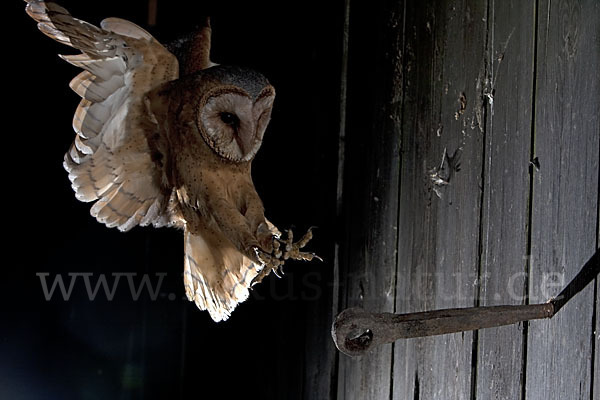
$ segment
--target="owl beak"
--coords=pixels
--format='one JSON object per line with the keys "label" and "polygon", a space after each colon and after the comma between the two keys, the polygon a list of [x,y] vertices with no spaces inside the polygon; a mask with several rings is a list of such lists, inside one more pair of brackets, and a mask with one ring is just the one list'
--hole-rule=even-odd
{"label": "owl beak", "polygon": [[249,122],[242,121],[242,122],[234,137],[238,145],[242,152],[243,156],[246,156],[253,150],[257,127],[255,123]]}
{"label": "owl beak", "polygon": [[243,139],[238,136],[235,136],[235,138],[236,142],[241,150],[243,155],[245,156],[247,153],[247,143]]}
{"label": "owl beak", "polygon": [[254,136],[249,134],[248,135],[248,130],[241,135],[237,135],[236,134],[235,139],[243,154],[245,156],[250,153],[253,147]]}

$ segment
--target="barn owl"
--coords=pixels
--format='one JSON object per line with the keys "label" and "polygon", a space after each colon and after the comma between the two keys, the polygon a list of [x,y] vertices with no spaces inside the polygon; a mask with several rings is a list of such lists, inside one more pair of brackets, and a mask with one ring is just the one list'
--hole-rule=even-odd
{"label": "barn owl", "polygon": [[318,256],[301,250],[313,236],[310,230],[296,243],[290,230],[284,240],[279,230],[265,218],[263,205],[251,180],[251,162],[260,146],[271,115],[275,91],[264,75],[247,69],[213,64],[210,60],[210,24],[205,24],[188,43],[180,66],[177,57],[143,29],[129,21],[116,18],[104,19],[98,27],[72,17],[65,9],[51,2],[26,0],[26,10],[44,34],[82,52],[75,55],[61,55],[64,60],[84,70],[71,81],[70,86],[82,99],[73,117],[74,141],[64,158],[64,165],[78,200],[92,202],[91,215],[107,226],[127,231],[136,226],[177,227],[184,230],[184,284],[187,297],[202,310],[207,310],[214,321],[227,320],[235,306],[249,297],[249,288],[280,267],[288,259],[310,260]]}

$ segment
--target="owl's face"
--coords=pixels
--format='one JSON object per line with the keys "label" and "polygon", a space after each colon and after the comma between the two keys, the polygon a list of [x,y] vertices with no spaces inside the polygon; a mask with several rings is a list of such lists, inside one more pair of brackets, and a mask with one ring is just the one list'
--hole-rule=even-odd
{"label": "owl's face", "polygon": [[275,94],[274,88],[260,75],[256,74],[253,79],[240,80],[230,74],[229,78],[204,93],[199,100],[197,116],[197,126],[204,140],[218,155],[232,162],[238,163],[252,160],[260,146],[271,115]]}

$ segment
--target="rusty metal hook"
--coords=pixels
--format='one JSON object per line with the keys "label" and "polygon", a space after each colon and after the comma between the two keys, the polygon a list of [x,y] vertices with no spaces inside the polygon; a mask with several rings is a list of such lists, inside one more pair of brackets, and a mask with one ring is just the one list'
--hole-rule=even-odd
{"label": "rusty metal hook", "polygon": [[394,342],[399,339],[430,336],[509,325],[523,321],[547,318],[551,318],[573,297],[587,286],[600,273],[600,249],[587,261],[580,271],[558,296],[543,304],[511,305],[434,310],[434,311],[401,314],[385,313],[371,313],[359,308],[350,308],[343,311],[337,316],[332,326],[332,336],[337,348],[342,352],[351,356],[358,356],[364,354],[377,345]]}

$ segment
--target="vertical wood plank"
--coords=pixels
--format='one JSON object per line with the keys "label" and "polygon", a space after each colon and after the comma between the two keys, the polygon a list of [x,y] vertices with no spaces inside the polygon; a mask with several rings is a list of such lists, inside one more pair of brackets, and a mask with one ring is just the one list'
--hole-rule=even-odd
{"label": "vertical wood plank", "polygon": [[[339,225],[344,219],[344,177],[346,153],[347,99],[348,77],[349,39],[351,4],[351,0],[344,0],[344,9],[341,67],[340,75],[339,112],[338,151],[338,164],[336,190],[336,221]],[[341,228],[336,233],[334,252],[333,280],[332,297],[332,316],[336,316],[341,311],[340,304],[345,304],[341,300],[341,287],[342,267],[346,259],[344,255],[345,246],[344,245],[346,235]],[[342,398],[345,393],[340,393],[339,388],[344,388],[345,384],[345,374],[340,372],[340,357],[344,357],[335,348],[334,364],[332,371],[330,394],[330,398]]]}
{"label": "vertical wood plank", "polygon": [[[476,299],[479,256],[479,232],[483,139],[482,92],[485,67],[486,1],[432,1],[407,1],[405,49],[405,95],[402,125],[402,164],[398,250],[399,254],[396,305],[396,312],[412,312],[441,308],[474,306]],[[395,342],[393,399],[467,399],[471,397],[471,374],[473,333],[464,333]],[[448,185],[434,183],[433,175],[440,166],[445,149],[450,156],[460,147],[462,151],[460,171],[453,173]],[[440,177],[448,178],[449,168],[446,162]]]}
{"label": "vertical wood plank", "polygon": [[[594,349],[595,355],[594,364],[592,369],[593,385],[593,400],[597,400],[600,399],[600,279],[597,278],[596,281],[595,290],[596,294],[595,299],[595,323],[593,339],[594,343]],[[600,248],[600,234],[598,235],[599,241],[596,247]]]}
{"label": "vertical wood plank", "polygon": [[[599,30],[600,26],[600,3],[593,0],[552,2],[548,0],[539,0],[538,28],[535,129],[535,154],[540,160],[540,170],[535,172],[532,215],[532,259],[529,286],[530,302],[543,301],[556,294],[565,283],[569,282],[596,249],[596,236],[598,193],[598,152],[599,144],[600,84],[598,77],[600,62]],[[591,284],[560,311],[552,320],[531,322],[528,337],[526,383],[527,398],[535,399],[569,399],[590,398],[591,382],[591,348],[593,301],[593,288]]]}
{"label": "vertical wood plank", "polygon": [[[525,304],[527,262],[530,179],[529,175],[531,138],[534,50],[535,2],[491,0],[489,6],[486,86],[484,91],[493,97],[486,97],[487,114],[484,169],[484,197],[482,207],[482,224],[480,305]],[[476,371],[476,399],[520,399],[522,390],[522,375],[524,363],[523,341],[523,324],[478,331],[478,339]]]}
{"label": "vertical wood plank", "polygon": [[[595,312],[595,317],[593,329],[593,335],[592,339],[593,343],[594,359],[592,367],[592,376],[593,382],[592,386],[593,394],[592,399],[596,400],[600,399],[600,278],[597,277],[594,283],[595,289],[595,302],[594,306]],[[599,170],[598,193],[597,215],[596,228],[597,228],[596,235],[596,249],[600,248],[600,168]]]}
{"label": "vertical wood plank", "polygon": [[[394,312],[399,174],[400,128],[395,119],[401,109],[402,77],[398,76],[390,59],[398,57],[395,41],[390,38],[387,27],[402,27],[403,1],[391,1],[375,7],[371,4],[353,2],[350,17],[349,59],[347,87],[348,91],[345,162],[344,201],[346,221],[344,247],[345,256],[340,262],[346,269],[342,271],[341,308],[360,306],[372,312]],[[385,345],[360,358],[352,358],[339,354],[339,374],[338,399],[389,399],[391,387],[392,345]]]}

